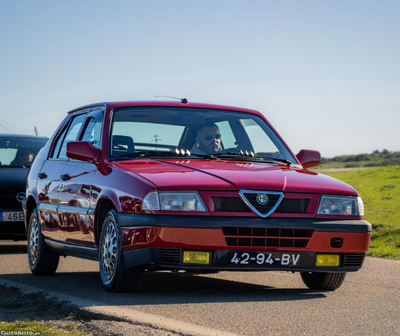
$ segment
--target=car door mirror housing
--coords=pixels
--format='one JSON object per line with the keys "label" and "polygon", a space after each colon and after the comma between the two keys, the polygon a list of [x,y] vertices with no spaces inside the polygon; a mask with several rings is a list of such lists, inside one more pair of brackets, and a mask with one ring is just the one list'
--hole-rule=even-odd
{"label": "car door mirror housing", "polygon": [[100,149],[93,146],[90,142],[82,141],[75,141],[67,143],[67,157],[73,159],[98,164],[100,160]]}
{"label": "car door mirror housing", "polygon": [[320,165],[321,161],[321,155],[319,151],[311,150],[306,150],[302,149],[296,156],[297,158],[303,166],[305,168],[315,167]]}

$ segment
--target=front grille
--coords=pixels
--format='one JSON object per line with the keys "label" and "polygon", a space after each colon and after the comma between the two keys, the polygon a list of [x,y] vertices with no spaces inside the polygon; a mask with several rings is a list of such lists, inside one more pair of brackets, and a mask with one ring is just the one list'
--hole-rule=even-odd
{"label": "front grille", "polygon": [[345,267],[353,267],[360,268],[362,265],[364,261],[365,255],[365,253],[347,253],[346,255],[345,253],[344,266]]}
{"label": "front grille", "polygon": [[169,248],[159,248],[159,259],[161,263],[171,264],[175,264],[180,262],[181,260],[181,249]]}
{"label": "front grille", "polygon": [[247,247],[251,246],[268,247],[290,247],[303,248],[307,247],[309,241],[314,231],[311,229],[292,229],[270,228],[249,228],[227,227],[222,229],[228,246],[242,246]]}
{"label": "front grille", "polygon": [[[251,212],[250,208],[246,206],[242,199],[239,197],[233,197],[211,196],[215,206],[215,211],[222,212]],[[311,200],[307,199],[294,198],[292,199],[288,198],[284,198],[278,207],[275,211],[275,213],[306,213],[309,204]]]}
{"label": "front grille", "polygon": [[275,213],[306,213],[307,211],[308,206],[311,200],[309,199],[286,199],[284,198],[278,207],[275,211]]}
{"label": "front grille", "polygon": [[215,207],[215,211],[224,212],[251,212],[251,211],[242,200],[240,197],[228,197],[212,196],[212,199],[214,203]]}
{"label": "front grille", "polygon": [[20,202],[16,199],[16,195],[5,196],[3,195],[1,196],[0,197],[0,209],[9,210],[22,210],[22,206]]}
{"label": "front grille", "polygon": [[266,214],[274,207],[281,196],[282,195],[276,194],[270,194],[266,193],[268,196],[269,200],[267,204],[263,205],[259,204],[256,199],[257,197],[257,193],[243,193],[243,194],[250,204],[258,211],[263,214]]}

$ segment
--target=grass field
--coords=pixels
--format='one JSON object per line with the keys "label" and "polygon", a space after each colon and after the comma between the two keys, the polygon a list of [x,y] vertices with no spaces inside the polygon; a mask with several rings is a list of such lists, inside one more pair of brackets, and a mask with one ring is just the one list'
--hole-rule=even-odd
{"label": "grass field", "polygon": [[17,288],[9,288],[0,284],[0,327],[1,335],[27,335],[76,336],[84,336],[88,334],[81,330],[82,324],[80,317],[72,311],[66,312],[63,304],[52,298],[47,297],[44,293],[38,293],[26,294]]}
{"label": "grass field", "polygon": [[400,166],[393,166],[389,167],[361,170],[354,170],[346,172],[339,172],[319,170],[320,172],[329,175],[346,183],[357,189],[363,199],[365,210],[365,219],[373,225],[373,229],[370,247],[368,255],[396,259],[400,259]]}
{"label": "grass field", "polygon": [[43,321],[16,321],[14,322],[0,322],[0,328],[4,335],[27,335],[38,336],[42,335],[55,336],[86,336],[87,334],[73,329],[77,328],[71,323],[69,324],[64,324],[61,328],[60,326],[56,327],[53,327],[54,321],[47,322]]}

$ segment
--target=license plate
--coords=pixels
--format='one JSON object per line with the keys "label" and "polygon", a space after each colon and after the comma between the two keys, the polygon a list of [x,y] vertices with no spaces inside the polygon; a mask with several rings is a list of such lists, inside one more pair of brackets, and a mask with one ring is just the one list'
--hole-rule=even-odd
{"label": "license plate", "polygon": [[264,252],[250,251],[230,251],[229,266],[294,266],[299,266],[301,257],[301,253],[283,252],[270,252],[262,251]]}
{"label": "license plate", "polygon": [[0,212],[0,222],[15,222],[24,221],[24,216],[22,211],[15,211],[13,212]]}

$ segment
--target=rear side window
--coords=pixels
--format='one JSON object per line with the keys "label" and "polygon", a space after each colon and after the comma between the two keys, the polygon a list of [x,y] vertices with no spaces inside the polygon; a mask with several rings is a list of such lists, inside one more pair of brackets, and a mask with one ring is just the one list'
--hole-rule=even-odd
{"label": "rear side window", "polygon": [[52,155],[52,158],[67,159],[66,152],[66,147],[68,142],[76,140],[86,115],[87,114],[81,114],[75,117],[74,117],[68,127],[64,130],[60,136],[56,141],[55,149]]}

